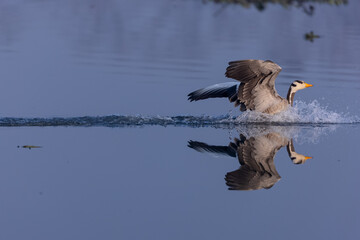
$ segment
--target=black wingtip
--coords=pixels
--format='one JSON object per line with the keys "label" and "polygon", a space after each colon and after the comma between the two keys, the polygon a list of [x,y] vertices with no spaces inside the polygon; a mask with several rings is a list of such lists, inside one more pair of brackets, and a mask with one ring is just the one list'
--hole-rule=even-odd
{"label": "black wingtip", "polygon": [[195,98],[194,93],[195,92],[192,92],[187,95],[188,96],[188,100],[191,102],[199,100]]}

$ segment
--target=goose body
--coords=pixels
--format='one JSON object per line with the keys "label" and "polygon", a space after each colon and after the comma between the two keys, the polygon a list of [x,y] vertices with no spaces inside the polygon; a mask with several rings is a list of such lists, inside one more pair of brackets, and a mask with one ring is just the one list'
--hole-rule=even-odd
{"label": "goose body", "polygon": [[269,60],[241,60],[229,62],[229,65],[226,70],[225,76],[239,81],[240,83],[233,82],[217,84],[191,92],[188,96],[190,101],[196,101],[209,98],[216,98],[225,97],[235,103],[235,107],[239,106],[241,111],[250,110],[270,114],[275,114],[283,111],[293,104],[294,95],[296,91],[313,86],[300,80],[295,80],[290,86],[288,93],[287,98],[282,98],[277,92],[275,88],[275,80],[282,69],[279,65]]}

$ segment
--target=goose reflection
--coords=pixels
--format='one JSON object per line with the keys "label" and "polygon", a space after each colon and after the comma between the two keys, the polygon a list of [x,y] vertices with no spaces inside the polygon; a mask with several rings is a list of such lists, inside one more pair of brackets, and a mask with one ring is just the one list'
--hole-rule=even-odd
{"label": "goose reflection", "polygon": [[242,134],[227,146],[219,146],[209,145],[205,143],[196,141],[188,141],[188,147],[200,152],[210,152],[210,153],[226,155],[233,157],[237,157],[241,166],[237,170],[227,173],[225,177],[226,185],[229,186],[229,190],[247,190],[268,189],[272,187],[275,183],[279,181],[281,177],[277,171],[274,162],[274,158],[277,152],[283,147],[287,147],[288,154],[291,160],[295,164],[302,164],[311,157],[306,156],[295,152],[292,139],[290,139],[277,132],[272,132],[265,134],[247,138]]}

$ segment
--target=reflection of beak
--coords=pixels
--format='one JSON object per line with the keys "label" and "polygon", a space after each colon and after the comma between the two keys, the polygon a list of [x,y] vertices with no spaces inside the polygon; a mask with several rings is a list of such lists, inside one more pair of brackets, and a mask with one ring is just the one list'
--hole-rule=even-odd
{"label": "reflection of beak", "polygon": [[305,155],[305,160],[312,159],[312,157],[306,156]]}
{"label": "reflection of beak", "polygon": [[308,87],[312,87],[314,85],[306,83],[305,84],[306,89]]}

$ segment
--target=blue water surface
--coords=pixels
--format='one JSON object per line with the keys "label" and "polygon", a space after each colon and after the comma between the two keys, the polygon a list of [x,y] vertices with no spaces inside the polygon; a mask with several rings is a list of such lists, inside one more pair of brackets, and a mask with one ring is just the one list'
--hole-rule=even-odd
{"label": "blue water surface", "polygon": [[[0,239],[24,239],[35,240],[149,239],[358,239],[360,235],[360,194],[358,189],[360,165],[358,157],[360,130],[360,54],[360,1],[350,0],[346,4],[308,3],[286,6],[278,4],[253,5],[229,4],[198,0],[132,0],[77,0],[50,1],[6,0],[0,2],[0,196]],[[223,76],[228,61],[241,59],[271,59],[283,68],[275,83],[280,96],[286,96],[289,84],[297,78],[315,85],[296,94],[294,109],[273,117],[247,112],[242,114],[225,99],[214,99],[190,103],[187,99],[188,92],[213,84],[230,81]],[[207,151],[199,152],[188,146],[190,140],[227,150],[236,139],[257,147],[249,155],[256,159],[263,155],[280,176],[271,188],[246,191],[229,191],[225,175],[240,168],[239,151],[233,156]],[[268,134],[275,135],[287,142],[275,150],[276,155],[264,154],[269,144],[259,141]],[[296,153],[313,158],[301,164],[295,164],[286,150],[292,140]],[[304,36],[311,31],[320,36],[310,41]]]}

